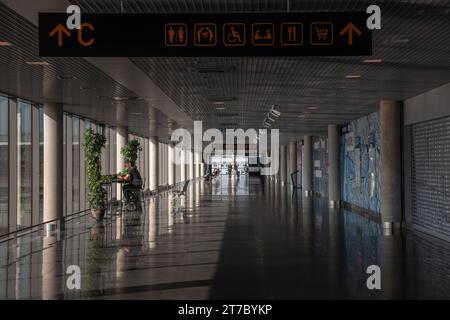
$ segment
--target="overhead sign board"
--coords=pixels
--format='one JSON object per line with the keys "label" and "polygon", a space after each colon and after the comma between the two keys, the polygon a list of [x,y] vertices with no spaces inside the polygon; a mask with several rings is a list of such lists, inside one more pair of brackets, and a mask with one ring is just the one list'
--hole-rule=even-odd
{"label": "overhead sign board", "polygon": [[66,26],[67,13],[39,13],[39,47],[41,56],[117,57],[166,56],[348,56],[372,54],[372,33],[366,26],[367,15],[363,12],[340,12],[334,13],[325,12],[303,13],[236,14],[83,14],[80,29],[69,30]]}

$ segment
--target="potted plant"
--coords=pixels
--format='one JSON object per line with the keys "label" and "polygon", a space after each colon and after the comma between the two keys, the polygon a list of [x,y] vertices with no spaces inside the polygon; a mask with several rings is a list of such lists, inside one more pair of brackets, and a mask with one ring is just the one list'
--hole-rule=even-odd
{"label": "potted plant", "polygon": [[[142,151],[142,146],[141,148],[139,141],[136,139],[134,139],[130,141],[121,149],[121,154],[123,155],[125,162],[129,162],[136,163],[138,156],[138,152]],[[126,174],[129,172],[124,172],[122,173]]]}
{"label": "potted plant", "polygon": [[101,152],[106,142],[106,138],[102,135],[93,131],[91,128],[85,131],[85,140],[84,147],[86,158],[86,167],[88,182],[88,202],[91,209],[91,214],[96,221],[102,221],[105,214],[106,190],[102,187],[103,180],[101,173]]}
{"label": "potted plant", "polygon": [[107,279],[110,265],[115,253],[107,246],[108,240],[105,233],[105,228],[103,224],[97,224],[93,225],[91,229],[87,249],[86,263],[87,279],[87,294],[84,298],[90,298],[89,293],[95,293]]}

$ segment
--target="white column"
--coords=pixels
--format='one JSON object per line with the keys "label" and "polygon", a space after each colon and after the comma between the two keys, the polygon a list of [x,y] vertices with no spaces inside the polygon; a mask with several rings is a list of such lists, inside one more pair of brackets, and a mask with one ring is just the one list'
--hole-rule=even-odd
{"label": "white column", "polygon": [[66,270],[63,269],[63,254],[64,250],[62,241],[58,241],[58,235],[54,234],[43,238],[42,246],[46,249],[42,251],[42,277],[41,292],[43,300],[51,300],[58,299],[58,295],[65,284],[64,277],[56,275],[64,274]]}
{"label": "white column", "polygon": [[[128,128],[126,127],[117,127],[116,130],[116,167],[118,172],[122,171],[124,167],[124,159],[122,155],[121,154],[121,149],[125,146],[128,141]],[[121,189],[121,185],[117,183],[117,200],[121,200],[122,198]]]}
{"label": "white column", "polygon": [[162,146],[163,147],[162,150],[163,153],[161,167],[162,165],[163,178],[163,182],[162,180],[161,185],[166,185],[168,182],[168,163],[167,156],[168,156],[167,152],[167,148],[168,148],[167,144],[163,143]]}
{"label": "white column", "polygon": [[180,154],[181,152],[180,171],[180,181],[185,181],[186,179],[186,150],[182,148]]}
{"label": "white column", "polygon": [[195,177],[198,178],[202,176],[201,171],[202,167],[200,166],[202,165],[201,160],[201,153],[199,152],[195,152]]}
{"label": "white column", "polygon": [[156,190],[159,184],[158,178],[159,170],[159,143],[157,138],[152,136],[149,140],[149,162],[150,172],[149,176],[150,178],[149,185],[149,189],[152,190]]}
{"label": "white column", "polygon": [[188,150],[188,154],[189,158],[188,161],[189,175],[189,179],[193,179],[194,177],[194,154],[192,150]]}
{"label": "white column", "polygon": [[45,226],[46,231],[50,232],[56,230],[57,226],[57,221],[52,220],[63,218],[63,108],[62,104],[49,103],[44,105],[44,193],[44,222],[48,222]]}
{"label": "white column", "polygon": [[304,143],[303,166],[303,189],[306,196],[313,196],[313,155],[312,140],[312,136],[304,136]]}
{"label": "white column", "polygon": [[169,144],[168,147],[168,183],[169,185],[173,185],[175,183],[176,165],[175,167],[174,156],[174,148],[173,146]]}

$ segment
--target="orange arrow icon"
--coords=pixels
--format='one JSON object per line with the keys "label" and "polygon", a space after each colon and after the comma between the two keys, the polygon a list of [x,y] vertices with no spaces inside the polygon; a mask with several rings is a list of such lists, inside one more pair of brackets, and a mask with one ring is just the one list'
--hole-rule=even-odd
{"label": "orange arrow icon", "polygon": [[341,30],[339,34],[342,36],[347,33],[348,33],[348,45],[353,45],[353,32],[354,32],[359,36],[363,33],[351,22],[349,22],[344,29]]}
{"label": "orange arrow icon", "polygon": [[50,37],[53,37],[57,32],[58,34],[58,45],[60,48],[63,44],[63,33],[68,37],[72,36],[71,35],[71,34],[62,24],[58,24],[50,33]]}

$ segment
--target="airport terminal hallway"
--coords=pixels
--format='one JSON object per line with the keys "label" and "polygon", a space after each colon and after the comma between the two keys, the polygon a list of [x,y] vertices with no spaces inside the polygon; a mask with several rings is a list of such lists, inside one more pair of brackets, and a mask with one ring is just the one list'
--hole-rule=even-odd
{"label": "airport terminal hallway", "polygon": [[[325,199],[305,198],[270,179],[241,176],[240,180],[235,177],[221,176],[210,183],[198,180],[190,184],[186,197],[175,199],[168,193],[147,200],[142,212],[132,212],[109,216],[101,226],[93,224],[89,214],[82,214],[67,222],[66,231],[56,237],[43,237],[38,231],[0,244],[0,299],[265,299],[323,299],[450,298],[450,284],[448,276],[450,265],[450,248],[447,243],[418,233],[383,235],[381,226],[376,218],[344,210],[329,209]],[[368,290],[366,268],[371,265],[380,265],[382,290]],[[66,270],[71,265],[79,266],[81,271],[81,290],[69,290],[66,285],[67,277]]]}

